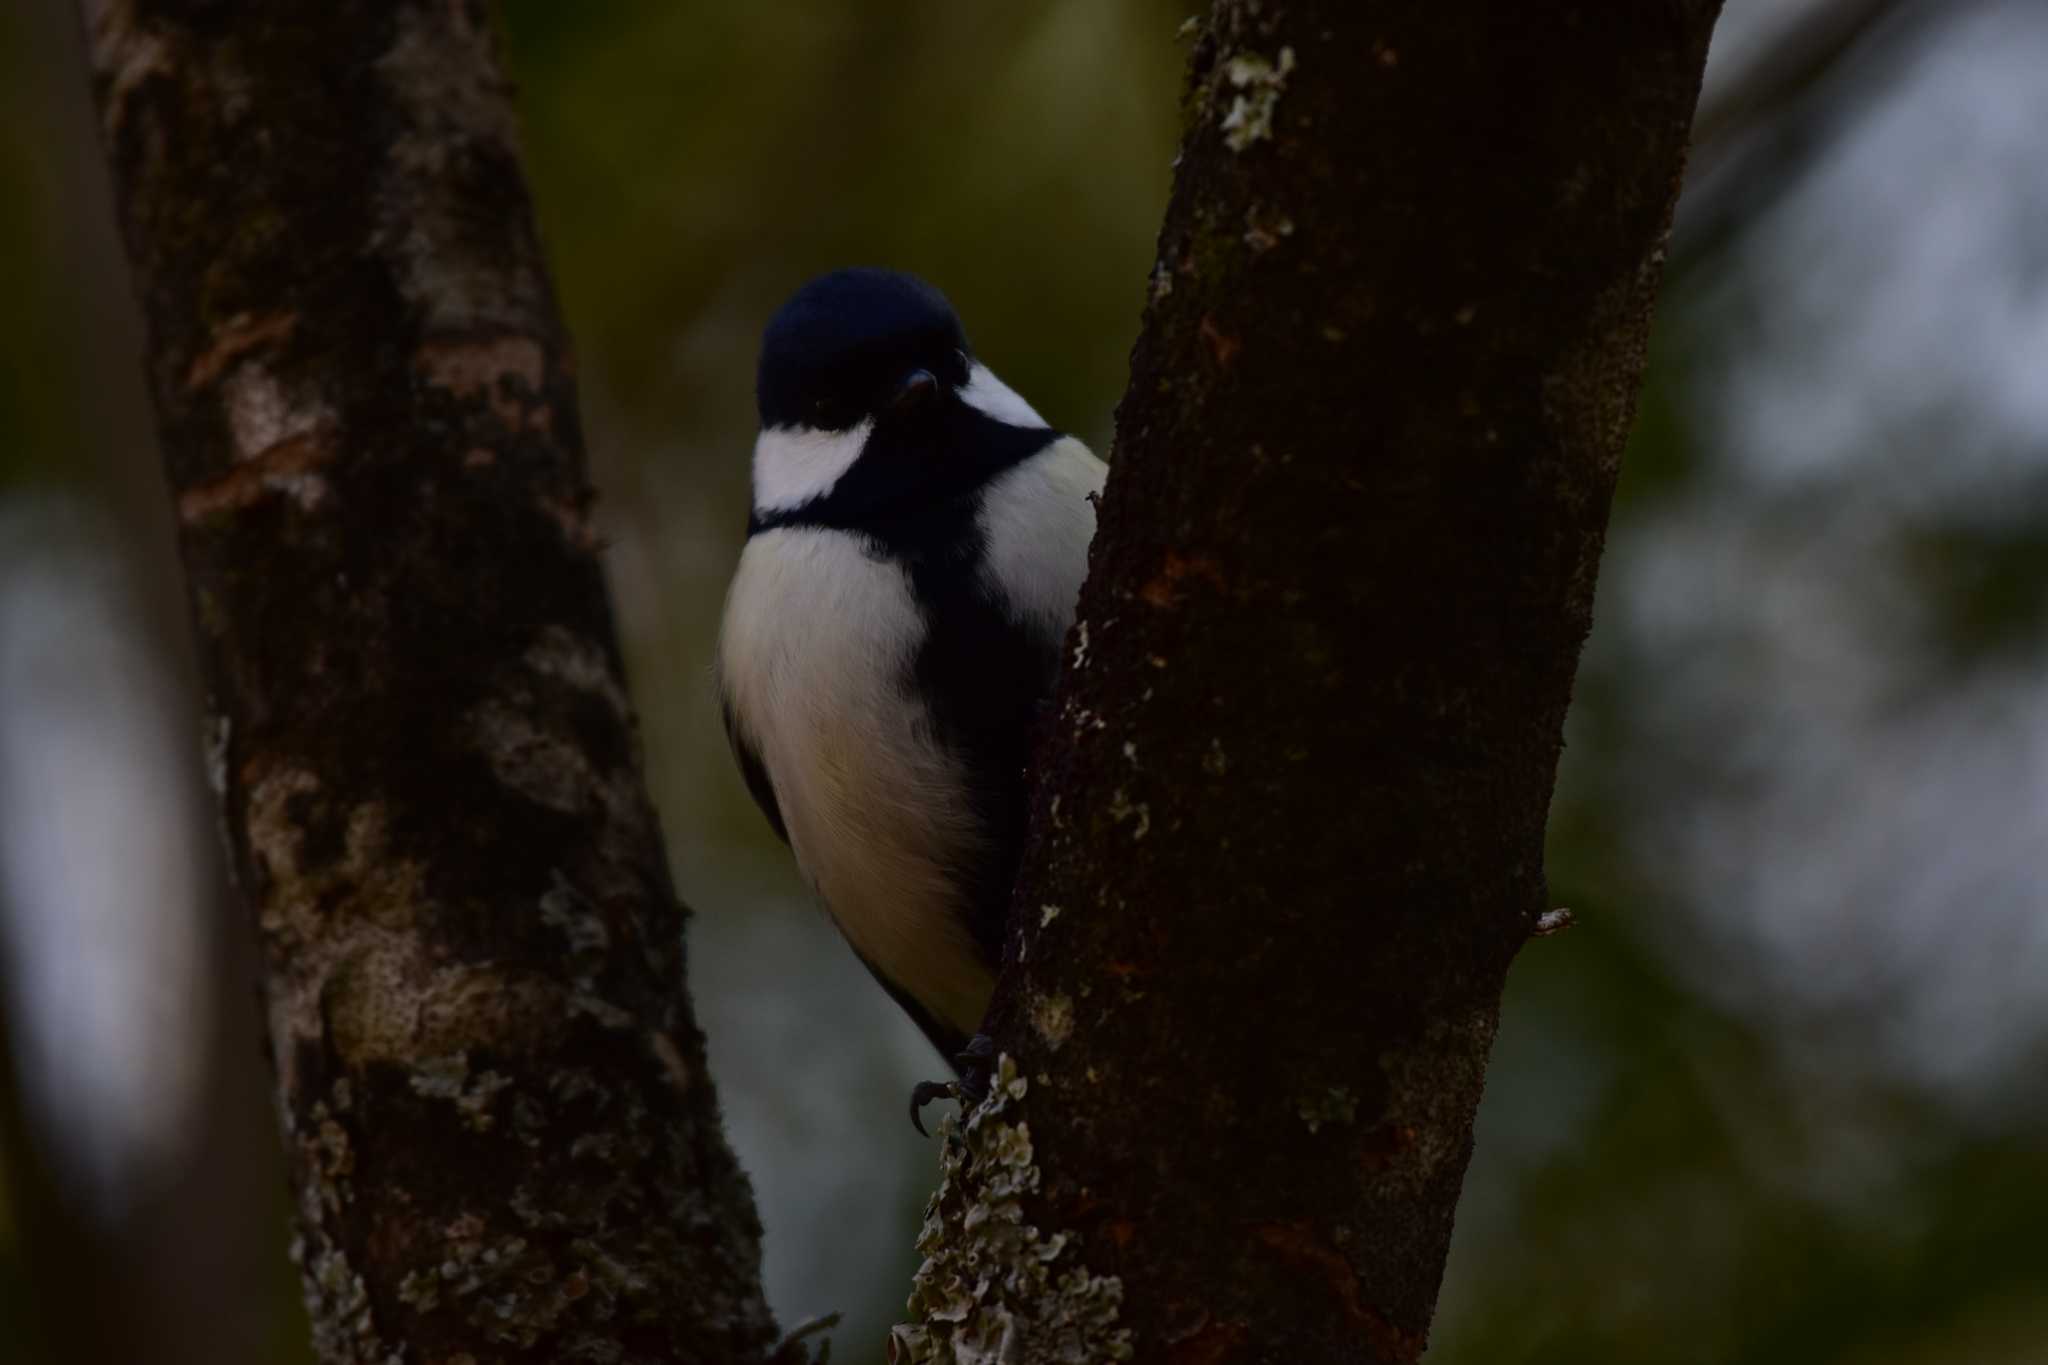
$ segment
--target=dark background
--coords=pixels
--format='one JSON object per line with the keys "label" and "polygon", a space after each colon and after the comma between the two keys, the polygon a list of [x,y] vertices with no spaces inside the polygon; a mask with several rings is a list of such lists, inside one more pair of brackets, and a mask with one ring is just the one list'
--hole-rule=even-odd
{"label": "dark background", "polygon": [[[1531,946],[1515,969],[1430,1359],[1434,1362],[2044,1362],[2048,1350],[2048,446],[2048,6],[2016,0],[1732,0],[1717,48],[1551,827],[1554,894],[1579,927]],[[571,5],[515,0],[506,19],[536,197],[574,336],[612,576],[676,876],[694,908],[692,983],[733,1133],[764,1207],[769,1294],[785,1322],[843,1308],[836,1358],[871,1361],[905,1291],[936,1153],[902,1123],[902,1094],[935,1063],[813,908],[729,768],[709,691],[709,644],[743,520],[754,342],[769,310],[809,273],[858,261],[916,269],[949,291],[984,357],[1055,423],[1105,444],[1171,172],[1188,0]],[[0,11],[0,980],[0,1361],[296,1362],[306,1359],[241,926],[218,881],[178,576],[138,370],[140,347],[85,96],[74,13],[59,0],[23,0]]]}

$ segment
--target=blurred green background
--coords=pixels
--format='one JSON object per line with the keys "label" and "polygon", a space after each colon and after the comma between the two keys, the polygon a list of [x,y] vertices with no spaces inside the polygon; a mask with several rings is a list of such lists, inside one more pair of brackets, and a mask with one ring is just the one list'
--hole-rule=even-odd
{"label": "blurred green background", "polygon": [[[2033,0],[1733,0],[1721,29],[1553,819],[1553,893],[1579,927],[1531,946],[1515,969],[1430,1358],[1434,1362],[2048,1362],[2048,254],[2048,8]],[[763,1203],[770,1296],[784,1322],[843,1309],[835,1358],[872,1362],[902,1300],[936,1153],[902,1125],[901,1096],[933,1061],[812,907],[730,771],[708,686],[709,642],[743,521],[754,339],[780,297],[814,271],[860,261],[919,270],[949,292],[985,358],[1056,423],[1105,445],[1171,173],[1188,0],[569,5],[519,0],[505,6],[533,185],[579,356],[609,562],[674,866],[693,907],[692,981],[732,1131]],[[240,922],[222,896],[205,797],[183,604],[137,362],[141,347],[86,104],[74,14],[59,0],[16,0],[0,24],[0,636],[0,1361],[302,1362],[306,1357]]]}

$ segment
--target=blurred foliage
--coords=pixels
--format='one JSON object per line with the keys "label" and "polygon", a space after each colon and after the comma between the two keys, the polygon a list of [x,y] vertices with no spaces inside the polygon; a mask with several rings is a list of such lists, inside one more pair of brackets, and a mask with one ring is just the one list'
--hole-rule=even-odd
{"label": "blurred foliage", "polygon": [[[1790,957],[1684,853],[1712,815],[1757,807],[1808,754],[1796,742],[1814,714],[1839,720],[1851,757],[1883,753],[1889,724],[2038,669],[2048,642],[2048,503],[2035,428],[2003,472],[1970,473],[1970,499],[1930,493],[1946,447],[1991,421],[1953,394],[1816,469],[1789,423],[1742,447],[1726,375],[1747,364],[1787,374],[1850,337],[1790,305],[1756,255],[1812,247],[1758,206],[1796,192],[1911,65],[1897,52],[1845,81],[1802,76],[1798,157],[1771,160],[1674,266],[1621,489],[1595,638],[1581,675],[1551,834],[1553,893],[1580,927],[1529,947],[1514,973],[1431,1360],[1480,1363],[2041,1361],[2048,1336],[2048,1143],[2037,1019],[1991,1013],[1999,1038],[1928,1036],[1927,1047],[1999,1048],[2003,1066],[1942,1087],[1885,1058],[1913,982],[1867,968],[1877,985],[1816,1005],[1798,989],[1918,915],[1978,933],[1971,903],[1916,909],[1831,851],[1776,844],[1722,850],[1812,882],[1844,925],[1835,962]],[[754,341],[765,315],[812,272],[862,261],[918,270],[951,294],[983,356],[1057,423],[1102,444],[1124,379],[1176,137],[1186,0],[1050,0],[1000,7],[908,0],[581,4],[507,0],[504,21],[536,201],[582,364],[585,413],[654,784],[685,895],[698,909],[692,976],[728,1115],[765,1206],[769,1284],[785,1321],[844,1308],[834,1357],[870,1361],[901,1302],[933,1155],[901,1129],[901,1088],[932,1062],[812,911],[729,770],[707,688],[708,645],[743,521]],[[0,14],[0,283],[16,325],[0,333],[0,507],[50,479],[104,502],[157,486],[148,451],[97,463],[79,449],[93,404],[139,401],[81,296],[80,272],[119,273],[111,255],[82,260],[76,214],[105,207],[70,184],[95,154],[87,138],[44,133],[69,72],[53,24]],[[1846,596],[1795,635],[1831,643],[1847,618],[1873,623],[1870,647],[1802,685],[1878,696],[1868,713],[1826,697],[1785,719],[1787,668],[1752,624],[1835,579]],[[0,1340],[10,1363],[84,1359],[30,1348],[27,1325],[55,1270],[25,1248],[8,1177],[45,1179],[0,1147]],[[303,1359],[288,1270],[275,1258],[266,1338],[246,1360]],[[1900,384],[1878,372],[1812,396],[1854,414]],[[1659,586],[1671,558],[1781,556]],[[1975,831],[1958,817],[1931,834],[1927,855],[1969,860]],[[1988,853],[1975,883],[1986,903],[2023,897]],[[1879,225],[1825,217],[1826,257]],[[2036,260],[2011,263],[2015,299],[2039,295]],[[275,1209],[260,1202],[219,1216],[264,1221],[276,1242]],[[1970,771],[1935,770],[1962,812]],[[1914,44],[1945,32],[1920,5]]]}
{"label": "blurred foliage", "polygon": [[39,469],[61,468],[66,456],[76,454],[75,426],[67,420],[76,338],[69,280],[48,267],[66,227],[54,181],[58,172],[50,142],[40,136],[51,82],[67,77],[36,62],[37,48],[28,15],[21,6],[0,7],[0,290],[11,325],[0,329],[0,489]]}
{"label": "blurred foliage", "polygon": [[[854,261],[916,269],[948,291],[987,357],[1067,427],[1099,434],[1121,385],[1177,134],[1176,98],[1183,55],[1174,35],[1184,4],[1081,0],[994,7],[883,0],[852,6],[781,0],[746,7],[656,4],[580,7],[516,0],[505,8],[513,67],[520,79],[530,169],[573,329],[618,405],[632,413],[689,414],[695,427],[742,441],[751,428],[752,345],[761,315],[810,274]],[[720,465],[745,468],[728,448]],[[706,338],[707,321],[732,324]]]}

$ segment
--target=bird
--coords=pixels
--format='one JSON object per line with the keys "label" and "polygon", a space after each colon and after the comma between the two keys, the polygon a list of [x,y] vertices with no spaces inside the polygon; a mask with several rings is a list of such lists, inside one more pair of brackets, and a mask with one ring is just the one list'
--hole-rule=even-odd
{"label": "bird", "polygon": [[[1030,746],[1053,689],[1086,569],[1106,467],[1081,441],[1056,429],[975,355],[955,310],[938,288],[909,273],[849,267],[802,285],[766,324],[755,378],[759,429],[752,455],[748,534],[727,592],[715,669],[724,726],[745,785],[857,957],[952,1065],[965,1099],[979,1098],[994,1048],[978,1030],[994,989],[1011,890],[1024,843]],[[921,1133],[920,1107],[951,1087],[929,1081],[913,1092],[910,1117]]]}

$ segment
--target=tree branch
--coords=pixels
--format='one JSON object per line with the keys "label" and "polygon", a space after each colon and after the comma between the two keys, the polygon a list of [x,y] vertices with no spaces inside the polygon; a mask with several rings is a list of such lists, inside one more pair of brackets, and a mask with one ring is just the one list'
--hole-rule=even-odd
{"label": "tree branch", "polygon": [[299,1219],[298,1254],[324,1361],[761,1361],[777,1336],[758,1285],[758,1226],[747,1186],[726,1145],[683,983],[682,922],[640,772],[635,729],[594,540],[572,369],[520,172],[514,113],[482,3],[85,0],[96,93],[127,245],[151,334],[148,367],[212,706],[211,753],[234,875],[260,935],[271,1052]]}
{"label": "tree branch", "polygon": [[1714,4],[1611,6],[1592,11],[1414,0],[1367,5],[1220,0],[1194,54],[1183,148],[1053,732],[1043,750],[1033,840],[1016,898],[1017,934],[991,1020],[1012,1067],[949,1150],[915,1297],[923,1322],[898,1331],[899,1354],[912,1359],[1247,1361],[1415,1361],[1424,1350],[1507,967],[1546,909],[1542,839],[1570,694],[1714,11]]}

